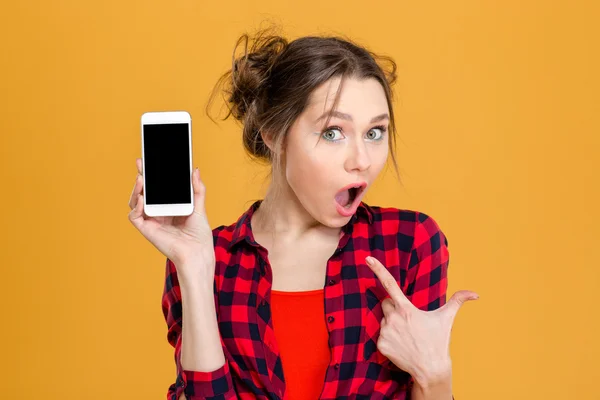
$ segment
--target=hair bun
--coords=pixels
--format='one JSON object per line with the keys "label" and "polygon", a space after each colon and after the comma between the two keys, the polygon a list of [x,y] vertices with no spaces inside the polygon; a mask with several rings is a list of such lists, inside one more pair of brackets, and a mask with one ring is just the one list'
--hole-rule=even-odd
{"label": "hair bun", "polygon": [[[267,85],[270,73],[278,57],[288,45],[287,40],[280,36],[267,34],[263,31],[253,38],[246,34],[241,36],[235,46],[231,72],[231,88],[228,92],[231,114],[238,120],[242,121],[250,108],[255,107],[257,98],[263,94],[263,90]],[[238,48],[243,43],[244,52],[236,58],[235,54]],[[249,49],[248,42],[252,42]]]}
{"label": "hair bun", "polygon": [[[210,119],[210,107],[217,94],[223,95],[228,112],[223,121],[231,116],[241,123],[244,149],[254,159],[264,161],[277,168],[282,166],[282,154],[287,145],[286,138],[290,129],[309,103],[313,92],[331,79],[340,77],[342,82],[346,79],[373,79],[381,85],[387,102],[390,119],[389,144],[395,168],[394,152],[396,131],[395,129],[391,85],[396,78],[396,65],[393,59],[373,53],[365,47],[339,36],[304,36],[288,42],[276,28],[261,29],[257,32],[242,35],[234,46],[231,69],[221,75],[210,96],[205,110]],[[337,89],[332,106],[336,107],[342,92]],[[387,68],[383,69],[379,62],[388,63]]]}

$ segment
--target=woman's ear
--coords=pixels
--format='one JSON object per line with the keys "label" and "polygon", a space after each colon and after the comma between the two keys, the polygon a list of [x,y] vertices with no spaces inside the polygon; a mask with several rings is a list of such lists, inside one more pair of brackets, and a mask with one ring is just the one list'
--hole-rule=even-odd
{"label": "woman's ear", "polygon": [[262,131],[260,133],[262,139],[265,144],[269,149],[273,154],[274,152],[274,142],[271,135],[266,132]]}

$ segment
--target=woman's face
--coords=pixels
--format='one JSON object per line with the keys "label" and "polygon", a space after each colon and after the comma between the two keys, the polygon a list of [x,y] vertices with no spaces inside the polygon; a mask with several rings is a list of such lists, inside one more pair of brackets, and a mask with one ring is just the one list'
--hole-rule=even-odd
{"label": "woman's face", "polygon": [[[388,140],[389,112],[384,90],[378,81],[372,78],[360,81],[353,78],[346,78],[336,111],[332,116],[328,124],[324,126],[328,114],[331,110],[341,79],[336,77],[317,88],[313,93],[306,108],[293,124],[289,132],[284,156],[285,172],[288,184],[300,203],[311,216],[326,226],[339,227],[345,225],[356,210],[367,189],[374,181],[386,163],[388,154]],[[355,186],[359,189],[348,189]]]}

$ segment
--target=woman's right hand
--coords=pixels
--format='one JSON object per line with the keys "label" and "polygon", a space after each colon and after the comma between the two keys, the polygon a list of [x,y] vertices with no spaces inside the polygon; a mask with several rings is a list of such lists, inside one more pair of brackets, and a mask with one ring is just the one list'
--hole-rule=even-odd
{"label": "woman's right hand", "polygon": [[[214,273],[215,257],[212,232],[205,213],[205,187],[200,178],[200,174],[198,169],[193,170],[192,179],[194,198],[194,209],[192,214],[188,216],[176,216],[148,217],[143,210],[143,189],[142,162],[141,158],[137,158],[136,163],[138,174],[129,202],[130,211],[129,220],[157,249],[175,264],[179,275],[188,276],[201,271],[197,269],[211,268]],[[182,271],[183,268],[192,268],[192,271]]]}

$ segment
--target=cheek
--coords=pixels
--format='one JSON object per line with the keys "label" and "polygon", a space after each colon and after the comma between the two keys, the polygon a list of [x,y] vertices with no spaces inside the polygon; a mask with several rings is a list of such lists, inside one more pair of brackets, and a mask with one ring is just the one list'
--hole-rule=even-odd
{"label": "cheek", "polygon": [[327,173],[328,167],[321,159],[317,159],[305,153],[306,154],[295,154],[291,156],[286,165],[286,176],[289,183],[292,188],[305,191],[307,189],[318,190],[317,188],[328,183],[325,181],[329,174]]}
{"label": "cheek", "polygon": [[387,143],[385,146],[382,145],[374,150],[372,154],[372,171],[374,175],[378,175],[384,167],[387,161],[389,151]]}
{"label": "cheek", "polygon": [[306,151],[298,147],[288,154],[286,165],[286,178],[289,185],[299,198],[314,197],[323,192],[327,188],[331,187],[330,181],[333,169],[331,157],[323,157],[318,154]]}

